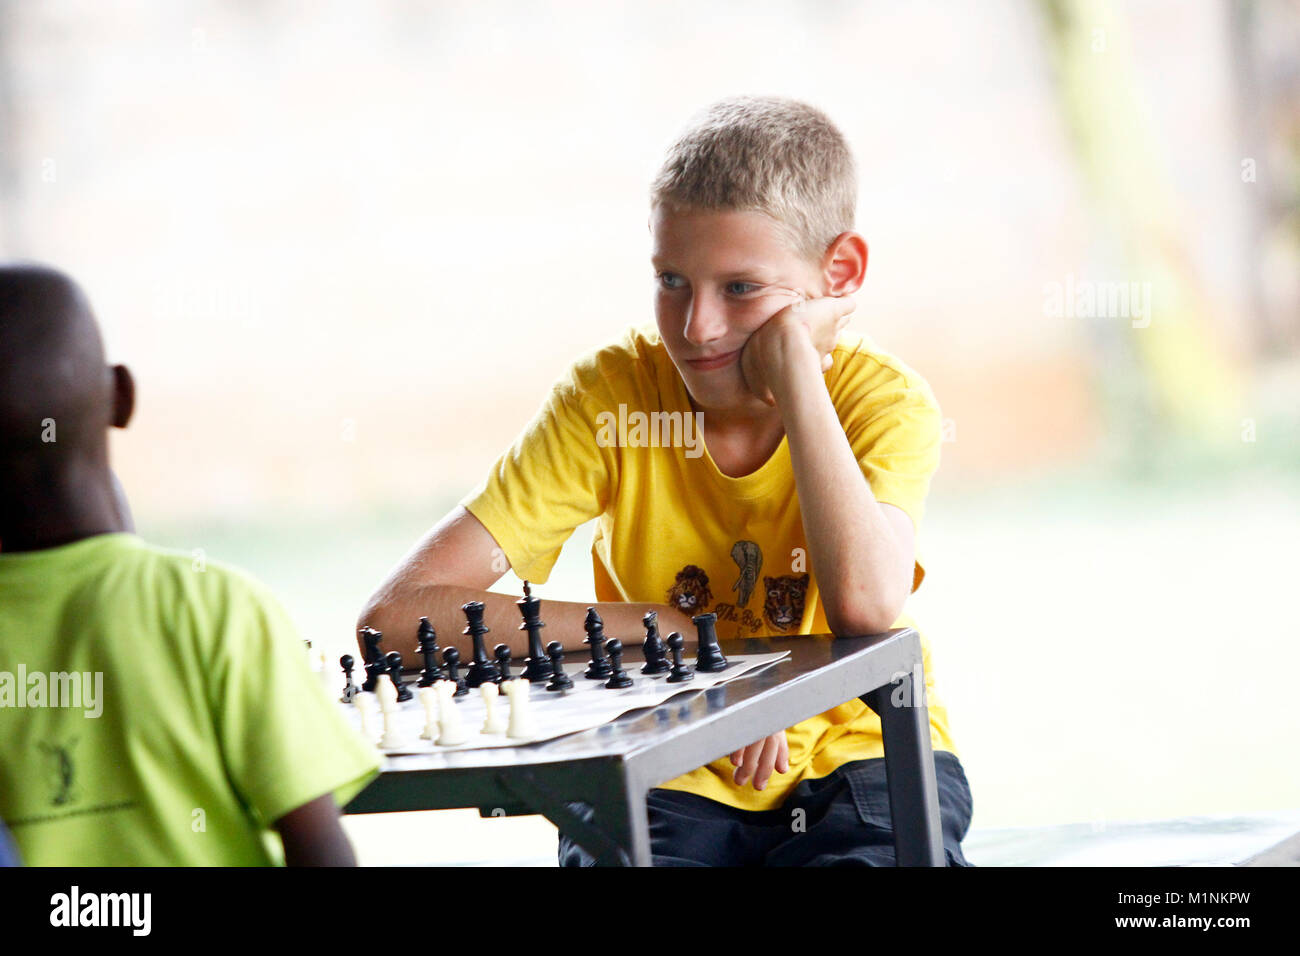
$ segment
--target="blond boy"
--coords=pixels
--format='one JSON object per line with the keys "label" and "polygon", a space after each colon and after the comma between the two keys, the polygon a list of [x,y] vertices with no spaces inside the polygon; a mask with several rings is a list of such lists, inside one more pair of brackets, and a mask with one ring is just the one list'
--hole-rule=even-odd
{"label": "blond boy", "polygon": [[[691,633],[690,616],[713,611],[722,638],[816,633],[869,634],[907,623],[903,604],[925,576],[913,543],[940,447],[940,414],[930,389],[918,374],[862,337],[844,332],[868,264],[867,242],[853,229],[857,175],[844,136],[818,109],[785,99],[742,97],[716,103],[697,117],[671,148],[650,190],[656,329],[636,328],[574,363],[530,424],[477,488],[423,538],[371,598],[360,622],[404,633],[420,615],[431,615],[450,635],[461,602],[483,599],[496,634],[513,633],[519,624],[513,596],[487,593],[508,566],[520,577],[544,582],[565,540],[579,524],[597,518],[592,554],[598,606],[611,636],[635,634],[647,608],[659,609],[662,631]],[[652,852],[656,865],[892,865],[894,860],[879,718],[857,698],[659,786],[647,796]],[[950,864],[967,865],[960,848],[973,807],[922,640],[945,845]],[[548,633],[579,649],[585,605],[548,602]],[[589,865],[593,859],[562,835],[561,864]]]}

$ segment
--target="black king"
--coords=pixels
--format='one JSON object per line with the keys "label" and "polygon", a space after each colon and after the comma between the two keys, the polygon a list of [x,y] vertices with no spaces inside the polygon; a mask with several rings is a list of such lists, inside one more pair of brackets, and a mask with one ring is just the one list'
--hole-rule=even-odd
{"label": "black king", "polygon": [[532,682],[545,681],[553,677],[553,666],[542,645],[540,631],[545,625],[540,618],[540,599],[533,597],[529,582],[524,580],[523,587],[524,596],[516,602],[523,620],[518,629],[526,629],[528,633],[529,651],[522,677]]}

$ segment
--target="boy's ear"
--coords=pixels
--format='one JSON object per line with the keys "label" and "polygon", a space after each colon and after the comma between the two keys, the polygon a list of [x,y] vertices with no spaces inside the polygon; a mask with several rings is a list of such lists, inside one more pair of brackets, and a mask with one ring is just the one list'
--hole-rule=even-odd
{"label": "boy's ear", "polygon": [[133,377],[125,366],[120,364],[112,367],[113,383],[112,399],[113,403],[112,426],[118,428],[126,428],[133,414],[135,402],[135,386]]}
{"label": "boy's ear", "polygon": [[823,263],[828,295],[843,296],[856,292],[864,282],[868,259],[868,248],[865,238],[856,232],[849,231],[840,234],[829,246]]}

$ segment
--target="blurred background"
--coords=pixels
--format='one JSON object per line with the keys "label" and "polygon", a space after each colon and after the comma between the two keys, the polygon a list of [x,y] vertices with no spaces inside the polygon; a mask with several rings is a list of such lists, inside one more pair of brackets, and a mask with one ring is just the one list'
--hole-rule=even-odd
{"label": "blurred background", "polygon": [[[0,0],[0,255],[57,264],[81,281],[100,315],[111,360],[130,364],[139,382],[138,417],[112,448],[142,536],[246,567],[275,588],[314,647],[338,658],[365,597],[416,538],[484,475],[575,356],[652,317],[646,189],[667,144],[694,112],[723,95],[792,95],[824,108],[850,139],[861,171],[859,224],[873,255],[853,325],[927,377],[946,415],[943,455],[919,541],[930,573],[909,606],[933,644],[937,677],[975,796],[975,831],[1071,823],[1094,835],[1142,821],[1300,811],[1295,746],[1300,637],[1293,599],[1300,532],[1300,6],[1287,0],[999,0],[908,3],[774,0],[663,2],[388,2]],[[554,860],[554,829],[539,818],[479,821],[473,810],[350,820],[364,862]],[[578,530],[542,598],[591,599],[590,530]]]}

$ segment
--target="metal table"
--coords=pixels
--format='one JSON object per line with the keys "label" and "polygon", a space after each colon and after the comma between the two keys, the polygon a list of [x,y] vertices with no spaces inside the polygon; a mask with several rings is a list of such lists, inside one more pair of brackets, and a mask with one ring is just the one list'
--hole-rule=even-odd
{"label": "metal table", "polygon": [[[343,810],[350,814],[476,807],[483,816],[542,814],[602,864],[651,865],[645,798],[648,789],[858,696],[881,717],[897,861],[900,866],[945,865],[935,773],[924,694],[920,634],[908,627],[878,635],[846,638],[824,634],[720,641],[726,655],[789,651],[790,657],[728,684],[684,693],[656,707],[635,711],[597,728],[526,746],[389,757],[381,774]],[[586,802],[593,810],[590,819],[567,806],[572,802]]]}

